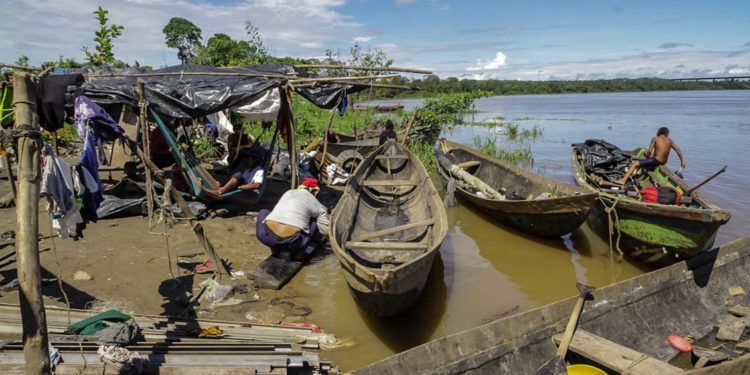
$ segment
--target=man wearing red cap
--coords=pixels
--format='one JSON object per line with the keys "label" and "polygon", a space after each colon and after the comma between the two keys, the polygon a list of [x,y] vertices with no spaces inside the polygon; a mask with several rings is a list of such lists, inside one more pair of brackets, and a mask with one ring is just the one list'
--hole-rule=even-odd
{"label": "man wearing red cap", "polygon": [[284,193],[272,211],[262,209],[259,213],[256,225],[256,234],[260,242],[271,248],[272,254],[283,258],[290,257],[299,260],[309,257],[322,240],[322,236],[327,236],[329,227],[329,221],[326,207],[321,204],[316,198],[319,191],[318,180],[313,178],[305,178],[300,186],[295,190],[290,190]]}

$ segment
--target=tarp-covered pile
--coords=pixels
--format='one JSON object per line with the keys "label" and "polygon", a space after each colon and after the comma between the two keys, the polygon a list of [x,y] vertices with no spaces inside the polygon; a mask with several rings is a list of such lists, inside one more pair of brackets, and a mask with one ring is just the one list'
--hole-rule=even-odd
{"label": "tarp-covered pile", "polygon": [[583,143],[575,144],[571,145],[583,156],[582,163],[587,173],[594,173],[602,176],[612,183],[623,178],[631,162],[631,156],[625,153],[616,146],[602,140],[587,140]]}

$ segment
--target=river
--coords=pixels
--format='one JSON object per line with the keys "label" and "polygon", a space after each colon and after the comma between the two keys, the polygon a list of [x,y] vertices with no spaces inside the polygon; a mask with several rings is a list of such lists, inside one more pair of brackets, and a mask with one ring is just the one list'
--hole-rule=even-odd
{"label": "river", "polygon": [[[342,347],[327,353],[326,358],[335,362],[346,372],[427,341],[473,327],[501,316],[530,309],[576,294],[575,281],[599,287],[647,272],[647,268],[628,260],[616,263],[610,254],[608,244],[585,225],[571,235],[549,240],[535,238],[501,226],[466,206],[447,209],[450,229],[422,296],[415,307],[405,314],[391,319],[375,319],[359,309],[349,294],[343,274],[335,257],[329,256],[304,268],[291,282],[291,286],[317,301],[309,318],[341,339]],[[443,137],[472,146],[474,136],[492,137],[505,147],[530,147],[534,171],[557,180],[574,184],[570,164],[570,145],[592,138],[604,139],[624,149],[647,146],[659,127],[669,126],[671,137],[682,150],[687,166],[683,173],[688,184],[696,184],[728,164],[727,172],[699,189],[710,199],[733,214],[729,223],[721,228],[717,237],[717,245],[748,234],[750,200],[744,194],[750,179],[750,156],[744,152],[750,139],[750,91],[694,91],[690,92],[662,92],[508,96],[484,98],[475,102],[476,111],[465,119],[476,123],[496,121],[517,125],[520,129],[542,129],[542,135],[521,141],[508,139],[501,126],[463,125],[444,129]],[[383,105],[399,103],[410,109],[422,101],[418,100],[379,101]],[[675,170],[679,165],[679,159],[673,152],[667,165]]]}

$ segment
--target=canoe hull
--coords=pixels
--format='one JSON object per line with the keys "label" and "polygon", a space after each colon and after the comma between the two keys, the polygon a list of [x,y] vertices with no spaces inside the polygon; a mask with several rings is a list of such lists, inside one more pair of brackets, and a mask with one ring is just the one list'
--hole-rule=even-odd
{"label": "canoe hull", "polygon": [[[552,187],[566,195],[553,199],[501,200],[489,199],[478,196],[468,189],[458,186],[455,192],[459,198],[503,224],[527,233],[544,237],[557,237],[574,231],[586,220],[589,213],[596,205],[598,194],[575,186],[545,178],[473,149],[447,140],[440,140],[439,152],[446,152],[455,157],[458,162],[479,161],[480,165],[475,174],[480,176],[483,181],[497,190],[504,188],[523,191],[524,196],[530,194],[534,196]],[[439,171],[444,179],[449,179],[449,172],[439,165]]]}
{"label": "canoe hull", "polygon": [[[577,329],[584,330],[664,362],[674,359],[680,353],[668,344],[666,339],[670,334],[691,335],[697,338],[705,337],[727,313],[727,303],[749,305],[750,297],[747,293],[731,295],[727,287],[750,284],[750,240],[750,236],[728,243],[717,250],[703,253],[689,260],[598,289],[591,294],[593,299],[586,301]],[[551,339],[552,335],[563,333],[577,297],[572,297],[561,301],[498,320],[426,343],[352,372],[356,375],[390,374],[535,374],[538,367],[554,356],[557,348]],[[750,366],[750,355],[704,369],[713,374],[739,374]],[[650,373],[642,367],[639,372],[634,368],[632,373]],[[631,364],[637,368],[639,360],[634,356]]]}
{"label": "canoe hull", "polygon": [[[644,263],[659,267],[666,266],[694,256],[712,247],[719,228],[732,217],[729,213],[720,209],[698,192],[692,194],[694,201],[700,203],[703,208],[696,208],[643,202],[618,196],[605,191],[600,191],[588,182],[574,148],[571,158],[576,181],[579,185],[592,191],[600,192],[600,202],[586,220],[608,242],[610,234],[610,220],[613,229],[612,242],[617,244],[619,239],[619,248],[625,254]],[[688,189],[687,183],[663,165],[654,171],[654,175],[664,179],[663,183],[680,188],[684,191]],[[610,215],[607,210],[614,206],[614,214]]]}
{"label": "canoe hull", "polygon": [[396,315],[412,306],[422,293],[439,248],[447,232],[447,216],[439,195],[421,161],[400,144],[389,141],[361,163],[352,176],[342,197],[333,212],[330,238],[332,247],[342,267],[353,298],[363,310],[372,315],[384,317]]}

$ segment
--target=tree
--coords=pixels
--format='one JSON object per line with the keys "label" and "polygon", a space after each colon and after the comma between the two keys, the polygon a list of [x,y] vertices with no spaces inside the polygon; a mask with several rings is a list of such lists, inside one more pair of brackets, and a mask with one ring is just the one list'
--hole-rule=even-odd
{"label": "tree", "polygon": [[29,66],[29,57],[25,55],[22,55],[16,60],[15,65],[24,66]]}
{"label": "tree", "polygon": [[271,58],[269,55],[267,50],[263,44],[260,34],[260,30],[257,26],[253,25],[251,21],[248,19],[245,23],[245,27],[247,34],[249,37],[248,43],[249,47],[249,55],[247,61],[247,65],[264,64],[269,63]]}
{"label": "tree", "polygon": [[123,26],[112,24],[111,26],[107,26],[108,16],[107,18],[108,11],[99,6],[97,10],[93,12],[100,24],[100,30],[95,32],[95,36],[94,40],[97,44],[95,48],[97,52],[96,53],[90,52],[86,46],[82,47],[82,51],[86,54],[89,61],[92,65],[112,64],[115,60],[112,52],[113,46],[112,41],[122,35]]}
{"label": "tree", "polygon": [[201,45],[201,29],[188,20],[174,16],[162,30],[166,39],[166,46],[178,49],[178,57],[183,64],[191,62],[196,55],[197,50]]}

